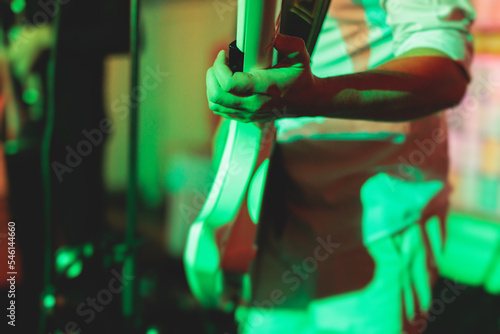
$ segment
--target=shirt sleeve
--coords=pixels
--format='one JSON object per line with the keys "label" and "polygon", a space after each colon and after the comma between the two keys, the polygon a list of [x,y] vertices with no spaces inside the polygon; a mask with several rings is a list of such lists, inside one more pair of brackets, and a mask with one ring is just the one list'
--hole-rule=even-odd
{"label": "shirt sleeve", "polygon": [[475,12],[469,0],[381,0],[381,5],[387,15],[386,23],[390,26],[393,32],[393,55],[398,56],[412,49],[419,48],[432,48],[443,52],[462,66],[469,79],[470,77],[470,65],[473,51],[472,38],[469,28],[475,17]]}

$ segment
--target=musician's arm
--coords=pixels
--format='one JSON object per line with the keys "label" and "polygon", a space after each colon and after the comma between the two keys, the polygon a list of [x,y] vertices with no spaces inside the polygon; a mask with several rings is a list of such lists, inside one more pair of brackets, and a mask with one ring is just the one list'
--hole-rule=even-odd
{"label": "musician's arm", "polygon": [[246,121],[269,121],[277,116],[273,110],[287,108],[287,116],[318,116],[385,121],[401,121],[419,118],[459,103],[469,79],[468,70],[472,54],[472,40],[468,28],[475,14],[468,0],[456,0],[452,2],[441,0],[386,0],[387,22],[394,33],[394,59],[376,68],[362,72],[335,77],[319,78],[311,73],[309,56],[304,47],[297,39],[280,35],[275,44],[276,49],[289,56],[271,70],[232,74],[225,65],[224,54],[220,55],[207,74],[207,94],[211,110],[225,117]]}
{"label": "musician's arm", "polygon": [[[307,54],[295,55],[291,66],[255,72],[249,74],[243,73],[232,74],[223,61],[224,55],[219,55],[213,67],[207,73],[207,93],[211,110],[225,117],[246,121],[268,121],[280,115],[276,110],[287,109],[286,117],[326,117],[383,121],[401,121],[419,118],[459,103],[468,82],[468,76],[462,66],[440,51],[429,48],[415,48],[372,70],[341,76],[322,78],[316,77],[309,72]],[[245,98],[237,95],[248,94]]]}
{"label": "musician's arm", "polygon": [[475,15],[469,0],[454,0],[453,2],[441,0],[382,0],[381,3],[387,15],[386,20],[393,33],[393,48],[396,58],[372,70],[356,74],[331,78],[318,79],[314,88],[320,98],[320,107],[317,112],[325,116],[374,120],[406,120],[420,117],[439,110],[456,105],[463,95],[469,79],[468,70],[472,54],[472,39],[468,28]]}
{"label": "musician's arm", "polygon": [[311,97],[306,103],[309,107],[304,106],[300,108],[300,116],[320,116],[351,119],[360,119],[380,121],[403,121],[422,117],[434,112],[453,106],[459,103],[465,91],[468,81],[467,75],[457,63],[438,50],[421,48],[412,50],[372,70],[353,74],[326,78],[316,78],[308,93],[303,95]]}

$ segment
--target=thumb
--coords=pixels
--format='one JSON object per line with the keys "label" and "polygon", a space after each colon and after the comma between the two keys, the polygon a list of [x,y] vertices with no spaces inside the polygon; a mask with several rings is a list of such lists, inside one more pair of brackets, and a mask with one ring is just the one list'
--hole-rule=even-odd
{"label": "thumb", "polygon": [[274,48],[279,52],[285,55],[289,55],[297,52],[301,53],[305,51],[306,53],[306,48],[304,40],[300,38],[286,35],[282,34],[278,34],[274,44]]}

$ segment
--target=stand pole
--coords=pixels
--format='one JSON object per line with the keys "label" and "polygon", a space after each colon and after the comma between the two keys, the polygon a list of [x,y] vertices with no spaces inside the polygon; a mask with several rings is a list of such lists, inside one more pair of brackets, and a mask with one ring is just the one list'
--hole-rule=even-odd
{"label": "stand pole", "polygon": [[[137,215],[137,195],[138,135],[138,116],[139,108],[138,101],[134,101],[134,89],[139,86],[139,58],[138,49],[140,5],[140,0],[131,0],[130,50],[131,58],[131,75],[129,104],[130,108],[129,131],[128,179],[127,200],[127,216],[125,242],[127,247],[126,256],[124,262],[123,273],[124,277],[135,277],[135,235]],[[122,311],[124,316],[124,333],[134,333],[137,326],[134,309],[136,293],[136,288],[135,279],[132,279],[128,284],[124,286]]]}

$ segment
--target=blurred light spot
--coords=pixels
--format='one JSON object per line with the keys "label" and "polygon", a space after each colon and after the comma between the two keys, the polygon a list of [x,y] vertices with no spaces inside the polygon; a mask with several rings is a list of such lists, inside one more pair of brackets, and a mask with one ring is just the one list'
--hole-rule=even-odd
{"label": "blurred light spot", "polygon": [[56,302],[56,300],[55,296],[51,294],[48,294],[44,297],[43,302],[44,307],[50,309],[54,307]]}
{"label": "blurred light spot", "polygon": [[39,97],[39,93],[38,90],[32,88],[24,91],[22,97],[24,102],[27,104],[31,105],[38,101]]}
{"label": "blurred light spot", "polygon": [[13,0],[11,3],[11,9],[15,14],[19,14],[25,9],[26,5],[26,4],[25,0]]}

